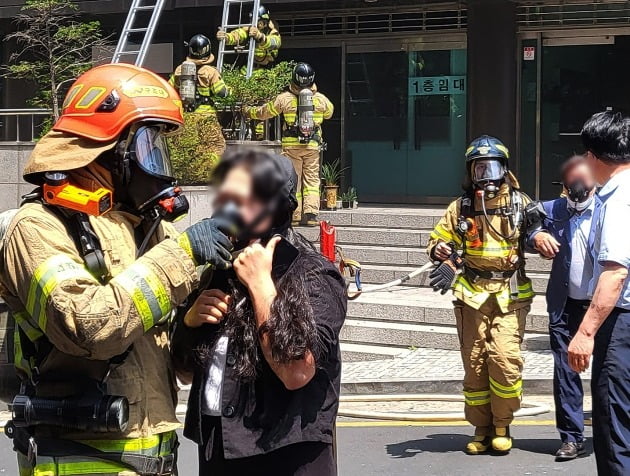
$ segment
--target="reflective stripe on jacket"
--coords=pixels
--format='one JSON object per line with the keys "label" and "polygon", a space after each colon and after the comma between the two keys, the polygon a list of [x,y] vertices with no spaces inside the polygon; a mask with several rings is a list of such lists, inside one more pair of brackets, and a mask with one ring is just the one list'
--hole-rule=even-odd
{"label": "reflective stripe on jacket", "polygon": [[[79,376],[101,379],[109,367],[108,360],[132,348],[124,363],[113,369],[106,383],[108,393],[127,397],[130,404],[129,426],[125,438],[146,437],[179,427],[175,412],[176,394],[169,354],[167,320],[172,310],[183,301],[198,284],[194,263],[175,240],[177,233],[169,224],[160,225],[152,248],[137,260],[134,228],[140,221],[128,213],[113,211],[99,217],[90,217],[91,224],[100,241],[111,278],[107,284],[102,284],[90,274],[63,222],[49,209],[38,203],[31,203],[22,207],[9,227],[4,239],[1,254],[4,265],[0,271],[0,292],[15,316],[17,324],[29,340],[37,341],[44,334],[53,347],[38,369],[43,381],[37,386],[37,393],[62,396],[83,393]],[[22,378],[28,378],[33,363],[30,356],[26,356],[17,331],[16,366]],[[53,376],[61,381],[50,385],[44,382],[46,374]],[[74,437],[103,439],[104,435],[75,434]]]}
{"label": "reflective stripe on jacket", "polygon": [[[439,242],[454,243],[456,248],[465,250],[464,259],[467,266],[474,269],[484,271],[514,271],[518,272],[518,296],[515,300],[510,294],[509,278],[500,280],[478,279],[473,283],[466,275],[460,273],[454,284],[454,296],[477,310],[486,301],[491,294],[495,295],[503,312],[520,308],[530,303],[534,295],[530,279],[522,272],[516,271],[524,265],[521,247],[521,229],[511,238],[507,240],[496,233],[491,228],[483,215],[473,217],[478,229],[481,247],[467,237],[465,246],[457,229],[458,221],[461,214],[461,197],[450,204],[445,214],[431,233],[427,250],[429,254]],[[511,207],[511,194],[509,186],[504,184],[496,197],[485,202],[487,211],[504,207]],[[489,214],[489,221],[496,230],[507,237],[512,230],[509,217]],[[477,212],[482,211],[480,199],[475,197],[473,209]],[[521,194],[523,209],[531,201],[526,195]]]}
{"label": "reflective stripe on jacket", "polygon": [[[285,122],[285,132],[287,127],[294,127],[296,122],[298,99],[296,95],[289,91],[285,91],[279,95],[273,100],[260,107],[252,108],[249,112],[250,117],[254,119],[265,120],[275,117],[282,114]],[[315,133],[320,136],[320,141],[312,140],[307,143],[301,143],[298,137],[293,137],[284,133],[282,140],[282,144],[284,148],[305,147],[313,149],[318,149],[321,142],[321,125],[323,121],[331,118],[334,112],[334,106],[327,97],[318,92],[314,92],[313,96],[314,112]]]}
{"label": "reflective stripe on jacket", "polygon": [[[278,55],[279,50],[281,46],[281,36],[277,29],[274,27],[272,22],[270,22],[270,29],[261,32],[265,35],[264,41],[255,41],[254,60],[257,65],[265,66],[274,62]],[[233,46],[246,44],[249,38],[249,26],[244,26],[226,33],[226,45]]]}
{"label": "reflective stripe on jacket", "polygon": [[[35,464],[31,463],[26,456],[18,453],[19,476],[59,476],[100,475],[104,476],[117,475],[138,475],[127,466],[113,461],[82,457],[78,455],[63,457],[50,457],[37,455]],[[108,440],[78,440],[77,442],[97,449],[104,452],[120,454],[139,454],[152,457],[163,457],[174,453],[177,448],[177,434],[173,431],[143,438]]]}

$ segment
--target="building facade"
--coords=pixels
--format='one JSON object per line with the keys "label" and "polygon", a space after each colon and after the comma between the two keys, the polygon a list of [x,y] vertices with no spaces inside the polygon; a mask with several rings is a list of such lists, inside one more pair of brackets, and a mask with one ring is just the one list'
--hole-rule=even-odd
{"label": "building facade", "polygon": [[[630,97],[625,91],[625,78],[630,66],[630,3],[626,1],[551,0],[547,1],[472,0],[464,1],[392,0],[287,1],[269,0],[265,2],[284,37],[280,59],[307,60],[317,69],[317,85],[336,105],[335,116],[323,126],[328,148],[325,161],[340,157],[347,168],[344,182],[357,188],[361,202],[443,204],[459,194],[463,171],[463,153],[468,139],[483,133],[499,136],[512,151],[511,165],[520,178],[525,191],[538,198],[556,197],[560,191],[553,184],[561,161],[580,149],[579,132],[582,124],[592,113],[606,109],[629,110]],[[160,52],[153,60],[159,73],[166,74],[185,57],[184,41],[197,32],[213,36],[221,20],[222,0],[170,0],[163,15],[154,42],[160,43]],[[100,19],[105,32],[120,32],[130,0],[86,0],[77,2],[86,16]],[[29,93],[27,85],[3,80],[0,92],[0,108],[22,108]],[[0,4],[0,31],[9,31],[21,1],[6,0]],[[6,62],[12,45],[4,43],[2,55]]]}

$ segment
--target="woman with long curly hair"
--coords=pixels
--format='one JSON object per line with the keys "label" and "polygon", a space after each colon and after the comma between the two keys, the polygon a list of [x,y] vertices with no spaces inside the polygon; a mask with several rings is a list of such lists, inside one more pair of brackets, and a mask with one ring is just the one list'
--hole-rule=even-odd
{"label": "woman with long curly hair", "polygon": [[295,193],[297,178],[289,159],[255,150],[247,150],[225,155],[214,173],[218,189],[216,201],[217,211],[232,209],[231,220],[219,212],[212,218],[220,229],[231,230],[235,259],[230,270],[210,270],[202,276],[200,291],[189,300],[192,304],[179,320],[175,331],[173,349],[174,359],[180,380],[192,382],[184,434],[199,445],[199,475],[296,476],[325,476],[337,474],[333,446],[334,421],[337,415],[341,365],[339,335],[346,313],[345,283],[337,270],[317,252],[307,240],[291,228],[291,218],[297,204]]}

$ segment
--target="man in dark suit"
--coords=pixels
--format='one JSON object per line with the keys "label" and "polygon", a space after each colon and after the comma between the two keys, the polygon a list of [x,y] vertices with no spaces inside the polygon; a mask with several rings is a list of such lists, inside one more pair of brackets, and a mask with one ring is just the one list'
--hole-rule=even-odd
{"label": "man in dark suit", "polygon": [[564,163],[561,170],[564,192],[561,198],[542,203],[547,216],[543,223],[543,228],[553,236],[535,232],[529,236],[530,243],[544,258],[553,259],[551,275],[546,293],[547,306],[550,319],[549,327],[551,347],[554,357],[554,393],[557,427],[563,443],[555,455],[558,461],[573,459],[585,453],[583,432],[584,428],[583,401],[584,392],[579,374],[570,368],[567,357],[567,348],[581,323],[590,302],[588,293],[590,280],[593,273],[593,261],[589,250],[593,239],[593,218],[600,203],[595,194],[596,184],[585,158],[581,156],[574,156]]}

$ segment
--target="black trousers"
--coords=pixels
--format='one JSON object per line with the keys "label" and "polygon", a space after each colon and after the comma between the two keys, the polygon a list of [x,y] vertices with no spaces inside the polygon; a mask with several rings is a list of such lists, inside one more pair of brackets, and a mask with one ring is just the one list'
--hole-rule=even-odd
{"label": "black trousers", "polygon": [[551,349],[554,357],[554,375],[553,384],[556,413],[556,425],[563,442],[583,442],[584,420],[583,405],[584,393],[581,379],[579,374],[571,369],[568,362],[568,346],[575,335],[582,321],[589,304],[589,301],[580,301],[569,298],[565,305],[564,312],[551,321],[549,325]]}
{"label": "black trousers", "polygon": [[630,311],[615,308],[600,328],[595,338],[592,374],[593,420],[593,444],[596,457],[598,474],[602,476],[625,476],[630,474]]}
{"label": "black trousers", "polygon": [[283,447],[268,453],[245,458],[225,459],[220,425],[214,428],[214,434],[210,459],[206,458],[206,448],[207,442],[199,446],[199,476],[337,476],[337,471],[333,448],[331,444],[319,442],[302,442]]}

